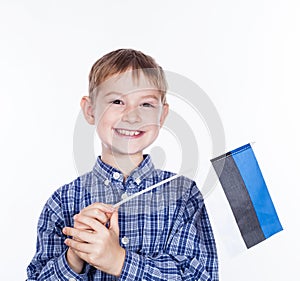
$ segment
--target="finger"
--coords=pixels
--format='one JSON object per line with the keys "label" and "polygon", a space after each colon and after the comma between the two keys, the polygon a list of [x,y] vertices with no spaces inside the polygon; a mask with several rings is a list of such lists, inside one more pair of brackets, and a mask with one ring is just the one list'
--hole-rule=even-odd
{"label": "finger", "polygon": [[[75,228],[69,227],[64,227],[63,230],[63,232],[65,235],[73,237],[73,240],[77,240],[77,242],[83,242],[81,241],[88,243],[94,243],[95,237],[94,232],[92,232],[84,230],[80,230]],[[100,222],[99,224],[101,225]]]}
{"label": "finger", "polygon": [[69,247],[81,260],[83,260],[88,263],[88,258],[90,254],[91,253],[87,253],[76,250],[73,248]]}
{"label": "finger", "polygon": [[[76,221],[83,225],[87,226],[86,227],[85,229],[87,230],[91,230],[99,232],[100,231],[103,229],[104,224],[95,218],[83,215],[78,215],[78,218],[77,216]],[[107,220],[108,222],[108,217],[107,219],[106,217],[105,224]]]}
{"label": "finger", "polygon": [[110,225],[109,229],[114,231],[117,236],[119,236],[119,228],[118,217],[118,213],[116,210],[112,215],[110,221]]}
{"label": "finger", "polygon": [[65,240],[64,243],[70,248],[80,257],[80,254],[85,253],[83,254],[87,254],[91,253],[91,252],[93,245],[86,243],[78,241],[69,238]]}
{"label": "finger", "polygon": [[[85,230],[89,232],[93,232],[93,231],[89,226],[79,222],[75,221],[74,224],[74,228],[81,230]],[[78,241],[83,241],[78,239],[76,239],[78,238],[72,238]]]}
{"label": "finger", "polygon": [[80,221],[80,219],[82,216],[86,216],[91,218],[95,218],[96,219],[103,224],[106,224],[109,219],[109,217],[110,213],[106,213],[97,208],[91,208],[89,209],[85,209],[83,210],[78,214],[74,216],[74,220],[76,221]]}
{"label": "finger", "polygon": [[83,230],[91,230],[89,226],[82,223],[78,221],[75,221],[74,219],[74,228],[80,229]]}

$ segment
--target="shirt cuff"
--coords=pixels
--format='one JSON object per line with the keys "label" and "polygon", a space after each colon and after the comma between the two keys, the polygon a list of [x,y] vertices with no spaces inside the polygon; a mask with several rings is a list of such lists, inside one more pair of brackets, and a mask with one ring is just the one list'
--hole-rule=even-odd
{"label": "shirt cuff", "polygon": [[78,274],[74,271],[72,269],[69,265],[67,261],[66,256],[67,248],[60,257],[59,256],[55,264],[56,271],[58,274],[59,280],[66,281],[82,281],[87,280],[87,275],[89,271],[90,265],[86,264],[84,267],[83,272],[80,274]]}
{"label": "shirt cuff", "polygon": [[119,276],[119,281],[132,280],[142,280],[143,274],[144,273],[145,261],[143,256],[132,252],[127,250],[126,251],[125,259],[124,263],[120,277]]}

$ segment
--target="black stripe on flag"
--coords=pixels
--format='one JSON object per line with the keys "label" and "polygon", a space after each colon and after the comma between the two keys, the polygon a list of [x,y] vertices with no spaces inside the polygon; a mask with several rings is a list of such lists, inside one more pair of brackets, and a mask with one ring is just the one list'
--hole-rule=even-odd
{"label": "black stripe on flag", "polygon": [[248,192],[242,177],[236,164],[230,152],[225,154],[211,160],[213,166],[218,176],[223,189],[231,208],[235,219],[237,223],[242,236],[247,248],[249,248],[257,244],[266,239],[262,230],[256,214],[255,210]]}

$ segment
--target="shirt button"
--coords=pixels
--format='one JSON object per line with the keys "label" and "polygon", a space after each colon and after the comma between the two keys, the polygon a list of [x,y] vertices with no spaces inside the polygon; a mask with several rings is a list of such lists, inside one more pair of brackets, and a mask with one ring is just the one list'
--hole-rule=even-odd
{"label": "shirt button", "polygon": [[105,185],[108,186],[110,182],[109,181],[107,178],[104,182]]}
{"label": "shirt button", "polygon": [[126,192],[122,194],[121,197],[123,200],[127,198],[128,196],[128,194]]}
{"label": "shirt button", "polygon": [[138,177],[138,179],[137,177],[135,181],[136,183],[138,186],[141,182],[141,179]]}
{"label": "shirt button", "polygon": [[129,238],[125,236],[121,239],[122,244],[127,245],[129,242]]}
{"label": "shirt button", "polygon": [[120,173],[116,172],[113,173],[113,178],[116,180],[120,178]]}

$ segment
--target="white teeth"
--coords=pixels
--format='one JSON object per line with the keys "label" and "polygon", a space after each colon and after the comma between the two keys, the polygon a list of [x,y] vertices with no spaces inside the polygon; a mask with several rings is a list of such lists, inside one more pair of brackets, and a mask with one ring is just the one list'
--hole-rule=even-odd
{"label": "white teeth", "polygon": [[136,136],[140,134],[140,131],[130,131],[122,129],[117,129],[116,131],[120,134],[128,136]]}

